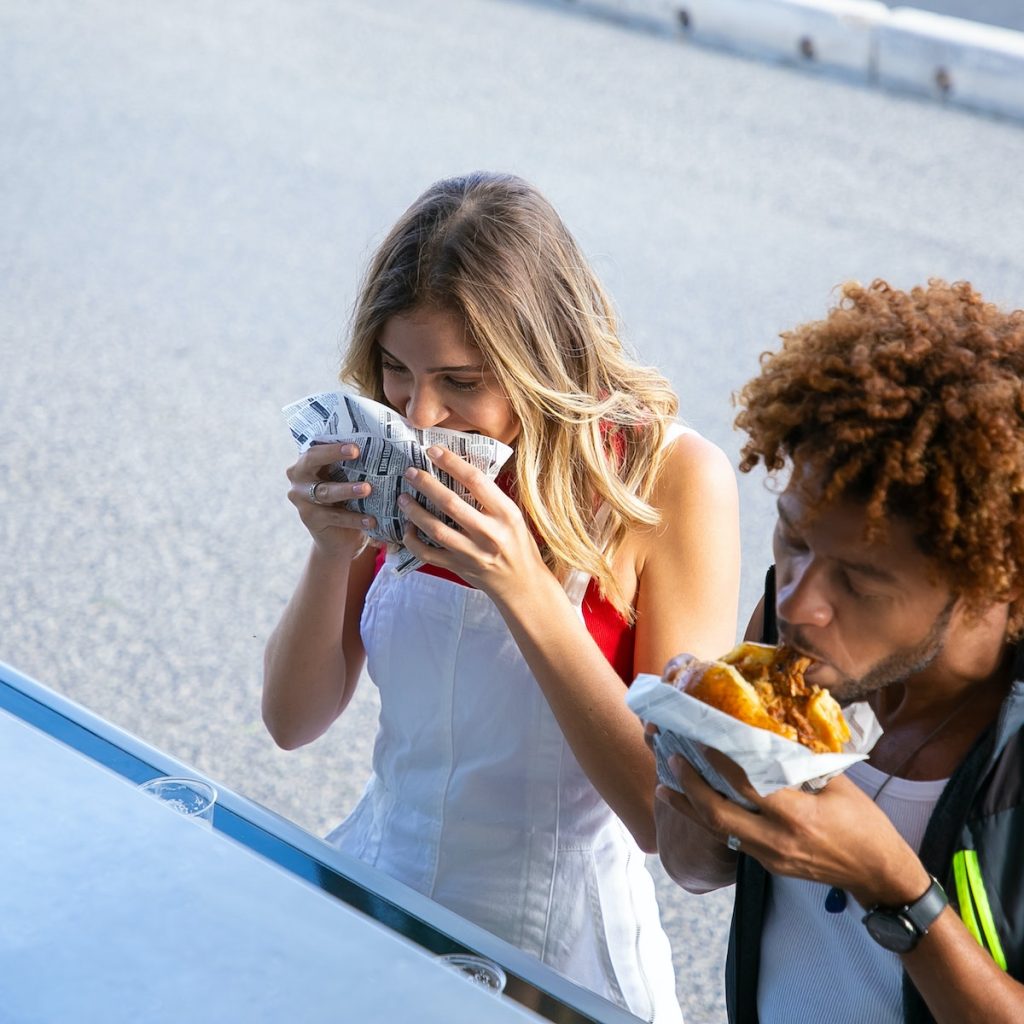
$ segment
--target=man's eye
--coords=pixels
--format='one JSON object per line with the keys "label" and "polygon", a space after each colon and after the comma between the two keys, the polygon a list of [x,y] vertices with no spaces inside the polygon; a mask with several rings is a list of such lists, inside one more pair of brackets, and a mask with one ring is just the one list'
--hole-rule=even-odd
{"label": "man's eye", "polygon": [[883,602],[887,599],[885,595],[861,589],[857,585],[848,573],[842,571],[839,575],[840,582],[843,589],[853,596],[862,601],[869,602]]}
{"label": "man's eye", "polygon": [[799,550],[804,547],[803,542],[798,538],[781,527],[776,530],[776,538],[779,545],[788,550]]}

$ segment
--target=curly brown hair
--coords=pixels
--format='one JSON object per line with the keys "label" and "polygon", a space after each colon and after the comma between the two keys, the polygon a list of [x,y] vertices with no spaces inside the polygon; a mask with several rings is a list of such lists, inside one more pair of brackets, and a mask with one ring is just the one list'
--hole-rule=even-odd
{"label": "curly brown hair", "polygon": [[852,282],[842,287],[840,300],[825,318],[783,333],[781,351],[761,355],[761,373],[738,393],[736,425],[748,434],[739,468],[745,473],[762,461],[769,472],[777,472],[796,459],[824,485],[808,512],[812,515],[840,496],[866,502],[869,540],[884,535],[888,517],[900,516],[911,520],[921,549],[935,561],[948,584],[975,613],[998,601],[1010,604],[1010,637],[1024,633],[1024,445],[1024,310],[1007,312],[986,301],[966,282],[948,284],[938,279],[904,293],[877,279],[868,288]]}

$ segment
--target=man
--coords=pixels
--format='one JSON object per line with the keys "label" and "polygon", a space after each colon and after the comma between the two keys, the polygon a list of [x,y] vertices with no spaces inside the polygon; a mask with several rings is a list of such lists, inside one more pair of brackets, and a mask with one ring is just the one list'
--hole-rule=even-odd
{"label": "man", "polygon": [[669,875],[693,893],[737,883],[727,974],[728,1012],[733,1023],[1024,1022],[1024,643],[1024,442],[1024,312],[1002,313],[965,284],[934,283],[904,294],[879,281],[867,288],[849,284],[827,318],[784,334],[782,350],[762,359],[762,372],[741,391],[737,424],[748,433],[740,469],[790,470],[778,502],[773,571],[747,637],[774,643],[778,638],[814,660],[806,680],[829,689],[841,703],[868,700],[885,732],[868,757],[815,794],[790,788],[760,799],[734,764],[712,752],[716,765],[757,808],[754,814],[712,791],[683,759],[672,759],[682,792],[657,788],[658,847]]}

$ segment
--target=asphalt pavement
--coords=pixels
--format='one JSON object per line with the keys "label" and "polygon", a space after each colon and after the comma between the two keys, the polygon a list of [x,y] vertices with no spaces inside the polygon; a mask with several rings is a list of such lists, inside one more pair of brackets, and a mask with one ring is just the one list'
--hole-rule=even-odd
{"label": "asphalt pavement", "polygon": [[[972,280],[990,300],[1024,306],[1024,128],[1016,123],[708,50],[574,13],[567,5],[511,0],[451,0],[442,7],[403,0],[222,1],[130,6],[108,0],[0,4],[0,408],[0,658],[211,776],[322,834],[354,804],[366,776],[377,705],[366,682],[343,718],[319,742],[291,754],[274,749],[259,720],[261,651],[304,561],[306,538],[284,494],[292,447],[279,408],[294,398],[332,385],[352,299],[367,255],[401,211],[433,179],[479,167],[514,171],[536,182],[561,211],[617,302],[628,341],[675,382],[686,418],[738,460],[730,399],[783,328],[823,313],[840,281],[881,276],[902,287],[936,276]],[[688,898],[659,875],[659,892],[678,967],[680,995],[689,1024],[723,1022],[721,972],[731,892]],[[758,473],[742,479],[744,555],[742,618],[754,607],[767,559],[774,496]]]}

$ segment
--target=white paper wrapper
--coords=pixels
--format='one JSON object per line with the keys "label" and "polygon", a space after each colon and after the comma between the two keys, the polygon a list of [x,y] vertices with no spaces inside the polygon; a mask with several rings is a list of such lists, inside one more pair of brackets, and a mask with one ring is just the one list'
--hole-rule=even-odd
{"label": "white paper wrapper", "polygon": [[668,765],[668,757],[677,753],[685,757],[714,789],[749,809],[753,809],[715,770],[703,756],[702,746],[717,749],[743,768],[752,786],[762,797],[790,785],[816,789],[857,761],[864,760],[882,732],[873,712],[867,703],[854,703],[843,709],[852,736],[842,753],[815,753],[802,745],[764,729],[751,726],[685,693],[654,675],[640,674],[634,681],[626,697],[628,706],[643,720],[658,725],[660,733],[655,740],[659,780],[678,791],[679,783]]}

